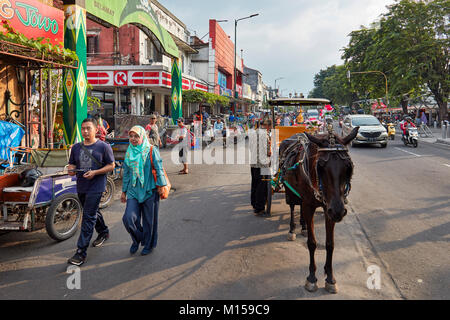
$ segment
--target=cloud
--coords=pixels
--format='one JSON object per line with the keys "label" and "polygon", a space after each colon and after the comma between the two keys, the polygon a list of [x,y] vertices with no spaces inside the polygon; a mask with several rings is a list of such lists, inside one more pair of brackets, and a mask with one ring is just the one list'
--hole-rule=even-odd
{"label": "cloud", "polygon": [[[341,49],[347,45],[349,40],[348,35],[351,31],[359,29],[361,25],[368,26],[372,22],[379,18],[381,14],[387,12],[386,5],[392,4],[395,0],[330,0],[308,1],[304,0],[290,1],[286,0],[272,1],[242,1],[230,0],[226,2],[218,1],[198,1],[170,0],[170,10],[192,30],[198,30],[198,35],[203,36],[208,30],[208,18],[223,19],[229,19],[228,23],[221,24],[225,31],[234,39],[234,19],[247,16],[258,12],[260,16],[247,20],[239,21],[238,26],[238,54],[243,48],[244,63],[250,67],[262,71],[264,83],[271,85],[276,77],[285,77],[280,82],[280,88],[285,89],[284,94],[295,91],[307,94],[313,87],[313,76],[321,70],[331,65],[343,63],[340,58],[342,54]],[[161,1],[164,6],[169,5]]]}

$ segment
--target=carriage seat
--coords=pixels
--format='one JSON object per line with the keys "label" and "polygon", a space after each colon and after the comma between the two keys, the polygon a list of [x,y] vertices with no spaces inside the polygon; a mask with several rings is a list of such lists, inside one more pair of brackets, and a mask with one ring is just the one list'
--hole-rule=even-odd
{"label": "carriage seat", "polygon": [[29,201],[33,187],[23,187],[19,186],[19,174],[15,173],[7,174],[0,177],[0,202],[8,202],[25,203]]}
{"label": "carriage seat", "polygon": [[13,186],[15,187],[9,187],[3,188],[3,192],[29,192],[31,193],[33,189],[33,186],[29,187]]}

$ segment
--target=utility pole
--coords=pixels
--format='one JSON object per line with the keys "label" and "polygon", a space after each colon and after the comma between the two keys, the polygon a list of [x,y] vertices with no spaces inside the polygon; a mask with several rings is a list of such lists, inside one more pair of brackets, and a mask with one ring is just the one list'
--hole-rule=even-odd
{"label": "utility pole", "polygon": [[242,18],[238,19],[235,19],[235,32],[234,51],[234,80],[233,99],[233,103],[232,112],[235,113],[236,105],[237,94],[236,93],[237,71],[236,58],[237,52],[236,54],[237,46],[237,27],[238,21],[242,20],[247,19],[258,16],[260,14],[254,14],[247,17]]}

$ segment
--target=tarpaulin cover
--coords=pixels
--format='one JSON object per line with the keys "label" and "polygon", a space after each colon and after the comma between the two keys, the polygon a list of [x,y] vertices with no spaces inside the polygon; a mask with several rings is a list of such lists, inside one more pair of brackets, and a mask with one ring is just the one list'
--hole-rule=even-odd
{"label": "tarpaulin cover", "polygon": [[63,167],[68,164],[70,154],[70,150],[58,149],[31,149],[32,159],[32,163],[36,164],[40,167]]}
{"label": "tarpaulin cover", "polygon": [[115,114],[115,119],[116,123],[114,135],[115,138],[129,138],[128,133],[131,128],[136,125],[141,125],[144,129],[149,124],[150,120],[150,115],[139,115],[141,116],[126,114]]}
{"label": "tarpaulin cover", "polygon": [[4,160],[8,160],[10,151],[9,148],[18,147],[20,144],[25,132],[19,125],[12,123],[4,121],[0,121],[0,159]]}

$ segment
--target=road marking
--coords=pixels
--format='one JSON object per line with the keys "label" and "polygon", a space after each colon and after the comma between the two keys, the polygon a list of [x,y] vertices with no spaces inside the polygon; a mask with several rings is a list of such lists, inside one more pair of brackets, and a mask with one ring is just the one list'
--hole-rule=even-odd
{"label": "road marking", "polygon": [[394,148],[397,149],[403,152],[413,155],[417,157],[421,157],[421,155],[416,154],[402,149],[397,147]]}

